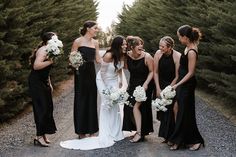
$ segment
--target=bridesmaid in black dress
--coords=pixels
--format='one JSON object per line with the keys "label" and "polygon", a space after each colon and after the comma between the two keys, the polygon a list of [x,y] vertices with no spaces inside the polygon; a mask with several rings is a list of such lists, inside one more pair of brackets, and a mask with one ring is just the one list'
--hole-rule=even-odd
{"label": "bridesmaid in black dress", "polygon": [[34,117],[36,125],[36,136],[34,140],[34,144],[38,144],[41,146],[45,146],[45,147],[49,146],[50,142],[46,136],[46,134],[53,134],[57,131],[55,124],[53,116],[53,106],[52,95],[51,93],[53,89],[50,81],[49,74],[53,61],[51,59],[47,59],[47,54],[46,49],[47,41],[51,39],[55,34],[56,33],[51,32],[47,32],[42,35],[42,41],[38,48],[33,52],[31,57],[30,58],[30,62],[32,69],[30,74],[28,78],[29,87],[29,91],[32,98],[33,105],[33,109]]}
{"label": "bridesmaid in black dress", "polygon": [[82,66],[80,66],[78,70],[75,70],[74,75],[74,89],[75,93],[74,98],[74,123],[75,133],[79,135],[79,138],[83,138],[86,137],[86,134],[92,135],[98,131],[98,127],[97,104],[97,97],[96,74],[94,60],[98,63],[102,62],[99,53],[99,46],[97,40],[93,39],[98,31],[98,27],[96,22],[92,21],[86,21],[80,33],[83,35],[75,40],[72,46],[71,53],[75,53],[80,52],[85,62]]}
{"label": "bridesmaid in black dress", "polygon": [[[128,87],[127,91],[131,97],[127,100],[131,103],[131,107],[126,105],[124,107],[123,130],[130,131],[136,130],[137,131],[134,137],[129,141],[134,142],[138,142],[143,140],[145,135],[147,135],[151,132],[153,132],[152,111],[151,104],[151,100],[153,89],[153,84],[151,83],[153,76],[153,59],[151,55],[143,51],[143,42],[141,38],[137,37],[128,37],[127,40],[128,47],[131,51],[127,55],[127,60],[126,65],[130,73],[130,78]],[[135,88],[140,85],[145,88],[146,92],[147,100],[143,102],[136,102],[132,95]]]}
{"label": "bridesmaid in black dress", "polygon": [[[162,38],[161,39],[159,43],[159,50],[155,53],[154,60],[154,77],[156,88],[156,97],[160,97],[161,90],[163,90],[166,86],[170,85],[173,86],[176,82],[178,78],[178,72],[180,56],[180,53],[176,51],[173,49],[174,45],[174,41],[171,37],[167,36],[166,36]],[[161,116],[159,116],[160,118],[159,137],[163,137],[164,139],[163,143],[167,143],[169,146],[168,139],[173,132],[175,123],[174,106],[174,102],[170,105],[166,106],[168,110],[166,112],[160,111],[156,112]]]}
{"label": "bridesmaid in black dress", "polygon": [[204,146],[204,141],[198,129],[196,121],[195,112],[195,93],[196,81],[195,74],[196,64],[198,57],[198,52],[197,46],[201,37],[201,34],[198,28],[194,28],[188,25],[183,25],[178,29],[177,34],[182,45],[186,45],[185,51],[181,56],[180,60],[179,75],[178,83],[172,87],[177,90],[177,96],[178,110],[176,122],[175,129],[172,135],[169,140],[175,144],[169,149],[174,150],[178,149],[180,144],[184,144],[190,147],[189,150],[198,150],[202,146]]}

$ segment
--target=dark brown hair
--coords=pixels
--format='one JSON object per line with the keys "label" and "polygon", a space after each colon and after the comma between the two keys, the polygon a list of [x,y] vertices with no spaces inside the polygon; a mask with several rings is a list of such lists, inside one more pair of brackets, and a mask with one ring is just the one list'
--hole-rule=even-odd
{"label": "dark brown hair", "polygon": [[133,49],[131,48],[133,48],[138,45],[139,45],[139,41],[140,42],[143,44],[145,43],[143,41],[140,37],[136,36],[127,36],[126,40],[127,42],[127,50],[129,51]]}
{"label": "dark brown hair", "polygon": [[184,25],[180,27],[179,26],[178,30],[177,30],[180,36],[187,36],[185,37],[189,38],[190,42],[197,43],[195,42],[199,42],[199,39],[200,41],[202,35],[199,29],[194,27],[192,27],[188,25]]}
{"label": "dark brown hair", "polygon": [[55,36],[55,33],[53,32],[44,32],[46,33],[42,33],[41,38],[42,41],[39,43],[36,49],[34,49],[30,57],[29,58],[29,63],[31,67],[32,67],[36,58],[36,53],[39,48],[47,44],[47,41],[51,39],[54,34]]}
{"label": "dark brown hair", "polygon": [[122,51],[122,46],[125,39],[123,36],[118,35],[118,36],[115,37],[112,41],[110,49],[109,49],[105,52],[111,52],[112,56],[112,57],[114,60],[114,64],[115,70],[119,69],[117,67],[118,62],[121,61],[121,58],[123,54]]}
{"label": "dark brown hair", "polygon": [[80,34],[84,36],[86,34],[87,30],[87,28],[90,28],[97,24],[95,21],[86,21],[83,26],[84,27],[80,30]]}

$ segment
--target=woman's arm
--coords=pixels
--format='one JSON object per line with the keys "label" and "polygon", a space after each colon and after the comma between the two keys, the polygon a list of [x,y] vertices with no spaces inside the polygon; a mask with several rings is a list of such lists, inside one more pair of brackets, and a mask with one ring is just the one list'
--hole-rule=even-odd
{"label": "woman's arm", "polygon": [[175,83],[176,85],[176,83],[178,79],[178,75],[179,77],[178,72],[180,63],[179,65],[179,63],[181,54],[178,52],[174,50],[173,49],[174,53],[173,51],[173,56],[175,67],[175,77],[172,81],[170,85],[173,86]]}
{"label": "woman's arm", "polygon": [[196,66],[197,55],[196,52],[195,52],[191,50],[188,52],[188,72],[178,83],[173,86],[174,90],[175,89],[180,85],[186,82],[187,81],[194,75]]}
{"label": "woman's arm", "polygon": [[126,55],[124,57],[124,69],[128,69],[127,60],[129,56],[131,51],[127,51]]}
{"label": "woman's arm", "polygon": [[99,52],[99,44],[97,40],[94,40],[96,52],[96,62],[100,64],[101,64],[101,58]]}
{"label": "woman's arm", "polygon": [[80,38],[79,38],[75,40],[74,41],[72,45],[71,52],[77,52],[78,51]]}
{"label": "woman's arm", "polygon": [[103,80],[107,79],[104,77],[106,77],[105,73],[107,73],[108,65],[110,64],[107,64],[113,61],[112,56],[113,55],[109,52],[106,52],[102,59],[100,71],[101,75],[101,79],[103,79],[101,81],[103,82],[104,86],[106,86],[105,82]]}
{"label": "woman's arm", "polygon": [[151,55],[147,53],[146,53],[145,57],[146,65],[148,66],[149,72],[149,73],[146,80],[143,85],[144,89],[147,90],[149,82],[153,79],[153,59]]}
{"label": "woman's arm", "polygon": [[154,57],[154,69],[153,76],[156,87],[156,96],[160,96],[161,88],[160,90],[159,77],[159,69],[158,71],[159,65],[159,61],[162,54],[161,53],[159,49],[155,54]]}
{"label": "woman's arm", "polygon": [[36,58],[34,62],[33,69],[36,70],[40,70],[52,64],[53,63],[52,59],[47,59],[47,53],[45,47],[41,47],[41,49],[40,47],[36,53]]}
{"label": "woman's arm", "polygon": [[51,82],[50,75],[48,79],[48,80],[50,88],[51,88],[51,92],[53,92],[53,87]]}

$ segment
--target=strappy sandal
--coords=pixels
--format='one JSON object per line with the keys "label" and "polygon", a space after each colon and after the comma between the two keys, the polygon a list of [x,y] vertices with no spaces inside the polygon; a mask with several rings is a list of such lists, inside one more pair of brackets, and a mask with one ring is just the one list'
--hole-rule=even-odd
{"label": "strappy sandal", "polygon": [[179,149],[179,145],[175,144],[173,144],[170,148],[170,150],[174,150],[172,151],[177,150]]}
{"label": "strappy sandal", "polygon": [[48,145],[44,140],[40,140],[44,138],[42,137],[38,137],[40,138],[35,138],[34,141],[34,145],[38,145],[42,147],[49,147],[49,143]]}
{"label": "strappy sandal", "polygon": [[[134,136],[133,139],[130,140],[130,142],[134,143],[141,142],[143,139],[140,132],[136,132]],[[137,136],[138,136],[138,137]],[[137,137],[137,138],[136,137]],[[135,139],[136,138],[136,139]]]}
{"label": "strappy sandal", "polygon": [[45,134],[43,137],[44,141],[48,144],[52,143],[51,142],[46,136]]}
{"label": "strappy sandal", "polygon": [[78,139],[81,139],[86,138],[86,135],[84,134],[79,134],[78,137]]}
{"label": "strappy sandal", "polygon": [[198,150],[202,147],[204,147],[204,144],[200,143],[196,144],[195,144],[188,149],[192,151],[197,151]]}

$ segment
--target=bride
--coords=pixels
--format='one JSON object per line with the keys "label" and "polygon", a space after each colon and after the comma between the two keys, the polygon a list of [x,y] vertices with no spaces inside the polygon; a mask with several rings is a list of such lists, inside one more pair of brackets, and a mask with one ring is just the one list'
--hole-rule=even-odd
{"label": "bride", "polygon": [[[98,90],[101,98],[100,112],[99,123],[99,135],[96,137],[90,137],[82,139],[77,139],[65,141],[61,142],[60,145],[65,148],[71,149],[92,150],[90,149],[104,148],[112,146],[115,142],[124,139],[124,136],[122,130],[122,125],[121,116],[119,110],[119,105],[108,105],[109,102],[106,97],[102,94],[103,90],[110,88],[118,89],[119,88],[127,88],[127,83],[124,74],[122,70],[124,65],[124,54],[126,51],[126,47],[127,47],[125,38],[121,36],[116,36],[113,40],[111,44],[111,48],[107,50],[103,57],[103,61],[102,62],[101,67],[97,75],[96,81]],[[108,109],[108,106],[112,106],[110,107]]]}

